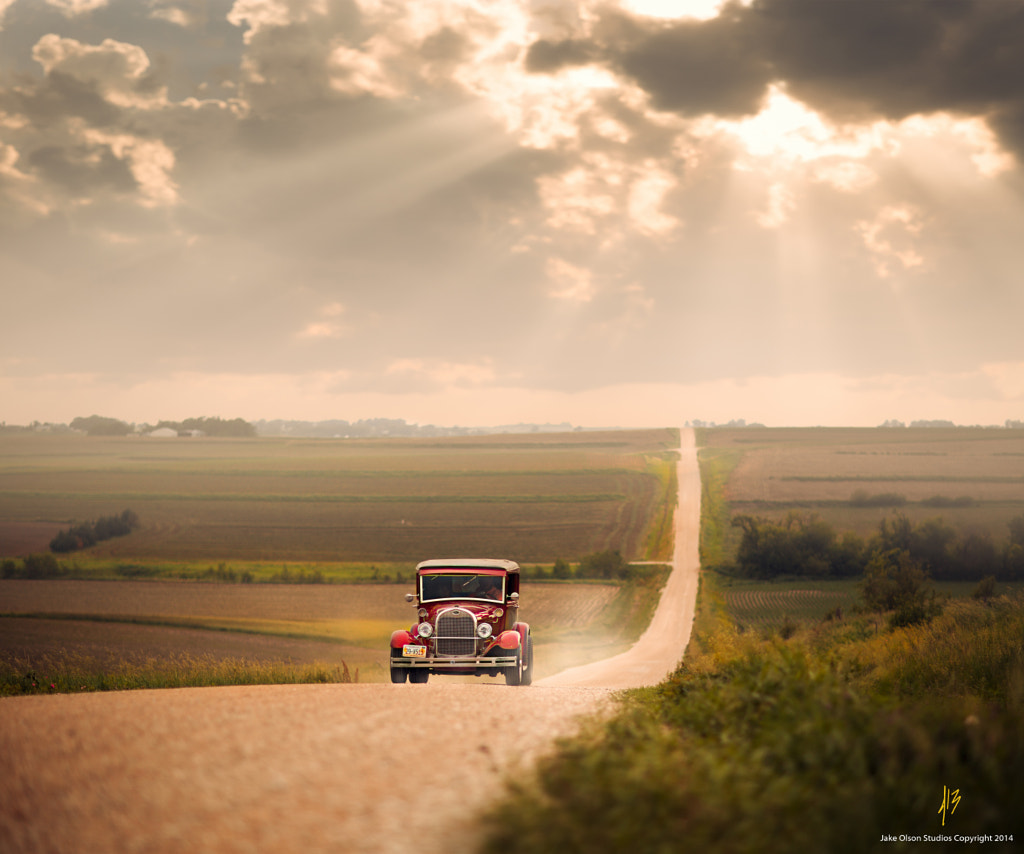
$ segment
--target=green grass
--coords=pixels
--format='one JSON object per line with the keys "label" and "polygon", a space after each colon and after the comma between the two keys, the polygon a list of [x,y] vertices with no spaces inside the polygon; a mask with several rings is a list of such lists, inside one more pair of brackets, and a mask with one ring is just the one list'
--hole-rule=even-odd
{"label": "green grass", "polygon": [[63,577],[96,580],[115,580],[119,579],[150,580],[167,579],[246,583],[385,583],[410,584],[416,564],[405,562],[301,562],[238,560],[213,562],[200,560],[169,560],[157,558],[133,558],[95,557],[86,550],[59,559]]}
{"label": "green grass", "polygon": [[648,461],[648,468],[658,479],[660,488],[648,532],[644,557],[648,560],[671,560],[674,541],[674,517],[678,496],[678,475],[677,471],[678,455],[674,453]]}
{"label": "green grass", "polygon": [[714,567],[725,563],[734,537],[731,526],[731,510],[726,495],[726,485],[733,471],[741,459],[741,453],[735,450],[728,450],[700,448],[698,454],[702,487],[701,508],[700,561],[702,567]]}

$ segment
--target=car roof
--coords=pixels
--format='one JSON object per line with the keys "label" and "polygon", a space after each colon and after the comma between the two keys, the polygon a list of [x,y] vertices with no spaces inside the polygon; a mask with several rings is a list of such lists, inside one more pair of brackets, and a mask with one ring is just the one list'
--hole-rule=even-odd
{"label": "car roof", "polygon": [[422,570],[441,569],[470,569],[503,570],[509,573],[518,573],[521,567],[515,562],[510,560],[496,559],[470,559],[461,558],[457,559],[433,559],[420,562],[416,568],[417,572]]}

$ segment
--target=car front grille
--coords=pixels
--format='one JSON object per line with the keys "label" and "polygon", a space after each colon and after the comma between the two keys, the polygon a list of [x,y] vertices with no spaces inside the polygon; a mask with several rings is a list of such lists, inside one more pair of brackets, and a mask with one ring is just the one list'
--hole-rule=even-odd
{"label": "car front grille", "polygon": [[437,618],[436,635],[436,654],[440,656],[449,656],[472,655],[476,654],[476,631],[475,620],[472,614],[468,611],[460,609],[452,609],[441,613]]}

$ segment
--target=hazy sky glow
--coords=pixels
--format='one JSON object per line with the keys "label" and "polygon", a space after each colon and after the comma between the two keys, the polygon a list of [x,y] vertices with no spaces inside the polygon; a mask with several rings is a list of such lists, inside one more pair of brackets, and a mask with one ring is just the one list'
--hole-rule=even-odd
{"label": "hazy sky glow", "polygon": [[723,3],[712,0],[422,0],[0,0],[0,421],[65,421],[95,412],[137,422],[197,416],[310,419],[392,417],[420,423],[482,425],[535,421],[635,426],[740,418],[772,424],[878,424],[887,419],[948,419],[967,424],[1024,419],[1024,180],[1024,0],[763,0]]}

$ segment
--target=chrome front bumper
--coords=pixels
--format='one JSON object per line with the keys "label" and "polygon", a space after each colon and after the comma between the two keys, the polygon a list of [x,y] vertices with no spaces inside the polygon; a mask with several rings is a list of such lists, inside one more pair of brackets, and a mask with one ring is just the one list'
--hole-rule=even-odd
{"label": "chrome front bumper", "polygon": [[443,668],[481,668],[514,667],[518,662],[517,655],[513,654],[506,656],[468,656],[448,657],[404,658],[395,657],[390,659],[390,667],[401,668],[428,668],[432,667]]}

